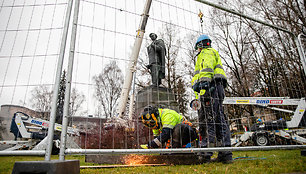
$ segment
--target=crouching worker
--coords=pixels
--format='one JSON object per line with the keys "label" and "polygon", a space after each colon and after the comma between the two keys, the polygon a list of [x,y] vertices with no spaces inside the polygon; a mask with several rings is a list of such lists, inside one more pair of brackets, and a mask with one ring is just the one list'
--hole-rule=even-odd
{"label": "crouching worker", "polygon": [[197,134],[195,130],[191,127],[191,123],[186,120],[186,118],[179,114],[175,111],[170,109],[165,109],[148,106],[144,110],[140,117],[140,119],[145,126],[152,129],[153,133],[154,139],[145,145],[141,145],[142,148],[154,148],[165,147],[166,142],[170,142],[172,148],[178,148],[185,147],[189,143],[197,139]]}

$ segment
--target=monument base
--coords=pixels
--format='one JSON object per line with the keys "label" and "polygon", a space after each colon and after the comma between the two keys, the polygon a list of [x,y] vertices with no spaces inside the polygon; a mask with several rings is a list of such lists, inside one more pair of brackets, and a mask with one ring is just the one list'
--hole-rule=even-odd
{"label": "monument base", "polygon": [[136,114],[140,114],[143,108],[149,105],[154,106],[167,108],[172,109],[178,112],[179,112],[179,109],[178,104],[175,99],[175,95],[170,88],[159,87],[151,85],[151,86],[145,88],[138,92],[136,99]]}

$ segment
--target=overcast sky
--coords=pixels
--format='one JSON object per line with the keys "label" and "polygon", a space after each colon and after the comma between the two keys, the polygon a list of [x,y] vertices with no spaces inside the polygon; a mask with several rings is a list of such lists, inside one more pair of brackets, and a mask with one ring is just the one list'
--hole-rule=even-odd
{"label": "overcast sky", "polygon": [[[55,74],[60,46],[67,1],[63,0],[52,1],[42,0],[0,0],[0,101],[0,105],[7,104],[14,104],[30,107],[31,90],[35,87],[41,85],[47,85],[51,89],[55,79]],[[140,18],[143,11],[145,0],[81,0],[78,27],[74,67],[73,78],[73,86],[86,96],[86,103],[81,109],[87,110],[89,114],[94,114],[97,103],[93,98],[93,85],[92,77],[100,73],[107,64],[112,60],[116,60],[124,73],[127,67],[135,37],[140,22]],[[147,25],[144,39],[142,49],[147,49],[143,46],[147,41],[150,32],[158,33],[166,23],[170,23],[179,29],[181,38],[183,38],[189,33],[196,33],[201,31],[198,15],[199,9],[204,13],[204,21],[207,22],[210,17],[208,11],[208,7],[193,0],[153,0]],[[68,53],[66,54],[65,62],[67,62]]]}

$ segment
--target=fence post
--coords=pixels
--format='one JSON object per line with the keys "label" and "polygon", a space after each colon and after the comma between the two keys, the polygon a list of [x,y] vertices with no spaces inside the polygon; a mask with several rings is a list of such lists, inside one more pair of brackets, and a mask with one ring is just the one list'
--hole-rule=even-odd
{"label": "fence post", "polygon": [[66,145],[67,133],[68,119],[69,113],[70,99],[71,89],[72,75],[74,58],[75,48],[76,37],[77,29],[78,18],[79,12],[79,8],[80,0],[75,0],[75,4],[73,22],[71,37],[70,48],[69,54],[68,69],[67,74],[66,85],[64,103],[63,119],[62,124],[61,141],[60,145],[60,149],[59,160],[63,161],[64,159],[65,161],[65,153]]}
{"label": "fence post", "polygon": [[56,74],[55,84],[54,85],[52,101],[50,119],[50,124],[48,130],[48,138],[45,156],[45,161],[50,161],[51,159],[51,155],[53,143],[54,129],[56,115],[57,107],[58,94],[60,83],[62,71],[64,57],[67,38],[69,26],[70,17],[71,13],[72,5],[73,0],[69,0],[69,2],[67,8],[62,38],[61,43],[59,58]]}

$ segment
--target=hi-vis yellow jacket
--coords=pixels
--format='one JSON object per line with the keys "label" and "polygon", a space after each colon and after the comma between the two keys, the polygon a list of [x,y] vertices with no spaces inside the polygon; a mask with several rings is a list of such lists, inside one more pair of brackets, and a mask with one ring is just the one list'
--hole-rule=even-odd
{"label": "hi-vis yellow jacket", "polygon": [[[196,82],[205,81],[211,82],[214,79],[218,78],[226,80],[227,78],[222,65],[221,59],[218,52],[215,49],[211,48],[203,48],[197,58],[196,64],[195,66],[194,75],[191,82],[193,86]],[[205,94],[205,90],[204,89],[200,91],[200,95],[204,95]],[[199,98],[198,94],[199,93],[195,92],[196,98]]]}
{"label": "hi-vis yellow jacket", "polygon": [[176,112],[176,111],[169,109],[163,109],[159,108],[159,115],[161,123],[160,129],[152,129],[153,134],[154,136],[158,136],[161,132],[163,127],[164,128],[168,128],[172,129],[178,124],[182,123],[182,122],[184,119],[184,117]]}

